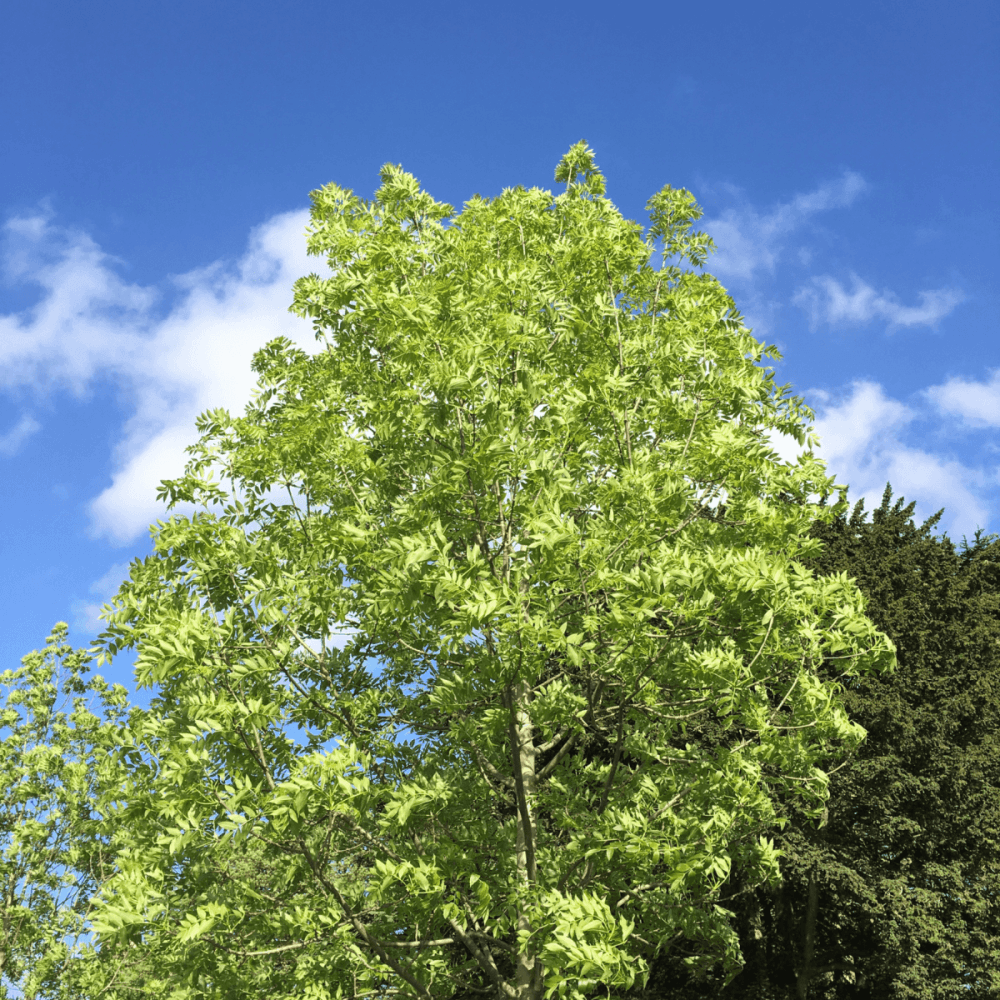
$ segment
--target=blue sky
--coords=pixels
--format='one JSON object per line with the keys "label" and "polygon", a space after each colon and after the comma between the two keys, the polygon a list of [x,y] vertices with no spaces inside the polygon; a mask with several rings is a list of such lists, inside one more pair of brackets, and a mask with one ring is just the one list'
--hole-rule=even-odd
{"label": "blue sky", "polygon": [[[1000,130],[1000,5],[984,2],[711,3],[437,4],[104,0],[100,4],[38,1],[7,5],[0,19],[0,447],[5,662],[11,666],[62,618],[79,644],[97,634],[96,609],[114,592],[131,559],[146,552],[158,480],[179,473],[197,412],[215,406],[241,407],[251,388],[249,357],[278,334],[310,345],[311,331],[287,313],[292,280],[312,269],[302,239],[308,191],[332,180],[369,196],[383,162],[402,162],[435,197],[455,204],[517,184],[549,186],[560,154],[582,137],[595,149],[612,197],[628,216],[642,220],[645,200],[665,182],[693,190],[720,249],[708,266],[730,290],[760,338],[777,343],[785,356],[777,371],[813,404],[829,468],[859,496],[878,498],[887,479],[925,515],[945,506],[943,525],[956,539],[978,527],[1000,531],[1000,395],[998,177]],[[127,682],[127,664],[110,671]]]}

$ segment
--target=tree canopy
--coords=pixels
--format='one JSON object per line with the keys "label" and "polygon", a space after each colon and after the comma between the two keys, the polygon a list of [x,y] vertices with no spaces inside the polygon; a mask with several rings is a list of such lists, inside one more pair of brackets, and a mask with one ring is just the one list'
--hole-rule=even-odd
{"label": "tree canopy", "polygon": [[[818,817],[828,795],[825,769],[864,737],[841,705],[842,684],[892,666],[893,646],[865,617],[863,596],[844,574],[816,578],[805,564],[820,548],[809,527],[839,510],[816,503],[836,487],[808,448],[795,463],[781,461],[768,442],[776,431],[808,444],[810,411],[761,364],[777,352],[754,340],[725,289],[700,269],[712,245],[692,227],[700,213],[689,193],[666,187],[649,200],[649,229],[624,219],[609,200],[590,151],[581,142],[557,166],[564,193],[513,187],[492,200],[476,196],[460,212],[433,200],[403,169],[387,165],[371,202],[332,184],[314,193],[308,246],[333,272],[297,282],[293,310],[314,320],[319,346],[313,354],[276,340],[254,358],[260,389],[244,414],[205,413],[185,476],[163,486],[168,501],[196,508],[155,525],[153,555],[134,564],[109,613],[104,655],[135,649],[137,680],[155,691],[151,710],[134,716],[120,750],[133,772],[118,821],[129,833],[95,923],[109,949],[142,941],[175,997],[567,997],[641,988],[656,957],[682,948],[689,967],[739,968],[739,942],[721,895],[735,869],[750,888],[779,877],[772,832],[787,808]],[[709,744],[695,737],[709,723],[727,736]]]}

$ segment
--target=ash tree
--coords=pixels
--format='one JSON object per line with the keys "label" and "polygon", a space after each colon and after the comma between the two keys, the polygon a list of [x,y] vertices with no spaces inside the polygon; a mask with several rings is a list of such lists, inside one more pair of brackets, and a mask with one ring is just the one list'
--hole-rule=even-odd
{"label": "ash tree", "polygon": [[[700,213],[689,193],[666,187],[649,200],[649,229],[625,219],[608,199],[590,150],[581,142],[557,166],[563,193],[517,187],[457,211],[434,200],[403,169],[387,165],[371,202],[332,184],[313,194],[309,251],[325,258],[333,275],[299,280],[292,310],[314,321],[319,348],[311,354],[276,340],[254,358],[260,388],[244,414],[206,413],[184,477],[164,484],[164,497],[196,511],[155,525],[153,554],[135,565],[108,612],[105,655],[135,648],[137,680],[157,695],[123,747],[140,773],[123,819],[134,833],[104,894],[98,926],[104,941],[142,940],[179,996],[580,998],[642,989],[652,960],[684,942],[691,963],[740,963],[738,940],[718,894],[736,865],[752,886],[778,877],[772,830],[779,798],[818,815],[828,794],[824,768],[864,736],[840,706],[840,678],[819,677],[823,661],[850,677],[892,666],[893,648],[864,615],[863,597],[845,575],[816,579],[803,563],[819,550],[808,529],[834,484],[810,450],[784,464],[767,443],[775,431],[808,443],[810,412],[760,362],[777,354],[752,338],[725,289],[700,269],[712,244],[692,227]],[[706,749],[686,733],[707,718],[740,736]],[[268,863],[230,866],[225,879],[203,877],[214,861],[242,854]]]}

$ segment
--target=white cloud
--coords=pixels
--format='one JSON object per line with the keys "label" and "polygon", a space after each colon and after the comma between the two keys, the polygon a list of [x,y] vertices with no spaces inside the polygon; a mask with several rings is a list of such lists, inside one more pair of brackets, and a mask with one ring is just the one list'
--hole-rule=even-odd
{"label": "white cloud", "polygon": [[1000,369],[993,372],[989,381],[969,381],[956,377],[951,378],[941,385],[931,387],[924,391],[926,395],[942,413],[960,417],[968,426],[980,428],[1000,426]]}
{"label": "white cloud", "polygon": [[839,405],[831,404],[832,396],[828,393],[814,390],[810,395],[819,408],[816,429],[822,438],[824,455],[830,461],[859,456],[870,452],[878,443],[888,440],[913,420],[915,413],[903,403],[885,396],[880,385],[869,381],[857,381],[852,384],[852,395]]}
{"label": "white cloud", "polygon": [[19,422],[12,428],[4,434],[0,434],[0,455],[11,457],[19,451],[24,442],[39,430],[41,426],[36,420],[29,415],[23,415]]}
{"label": "white cloud", "polygon": [[867,187],[865,180],[855,172],[847,171],[838,180],[822,185],[812,192],[798,195],[766,212],[760,212],[751,206],[728,209],[717,218],[706,220],[704,225],[719,247],[708,266],[710,271],[724,281],[751,282],[759,269],[772,273],[790,235],[815,214],[836,208],[849,206]]}
{"label": "white cloud", "polygon": [[5,225],[3,270],[9,280],[40,286],[43,294],[37,305],[21,313],[0,316],[0,389],[26,385],[41,391],[64,386],[79,395],[91,378],[114,358],[133,353],[137,334],[146,331],[150,309],[158,296],[155,290],[124,283],[113,270],[114,259],[105,254],[86,234],[55,227],[46,216],[10,219]]}
{"label": "white cloud", "polygon": [[[917,501],[917,516],[924,518],[944,507],[945,515],[940,527],[955,537],[972,534],[977,527],[986,527],[992,512],[978,494],[990,485],[991,477],[980,470],[969,468],[953,458],[916,447],[904,440],[907,429],[921,415],[910,407],[886,395],[878,383],[857,380],[851,385],[849,395],[838,400],[826,393],[815,390],[805,393],[817,413],[815,428],[821,442],[818,453],[838,482],[848,484],[851,503],[863,498],[868,511],[879,506],[886,483],[891,483],[895,496]],[[795,452],[782,442],[783,453],[787,456]]]}
{"label": "white cloud", "polygon": [[909,327],[922,325],[933,326],[964,300],[964,294],[953,287],[918,292],[919,305],[903,306],[894,294],[888,291],[880,293],[856,275],[852,275],[852,288],[849,292],[840,282],[829,276],[813,277],[811,286],[800,289],[792,300],[809,312],[813,326],[821,324],[864,324],[876,319],[884,320],[891,326]]}
{"label": "white cloud", "polygon": [[120,585],[129,575],[129,563],[115,563],[101,577],[90,585],[89,592],[96,600],[92,601],[76,600],[72,601],[73,628],[89,636],[95,636],[105,628],[105,624],[99,617],[103,605],[109,602],[118,590]]}
{"label": "white cloud", "polygon": [[12,220],[6,225],[5,268],[10,278],[42,287],[40,303],[25,311],[0,317],[0,389],[28,388],[41,395],[62,389],[81,395],[97,376],[111,376],[133,407],[118,445],[112,482],[90,505],[92,532],[119,545],[135,540],[163,510],[154,498],[160,480],[181,474],[185,460],[184,448],[196,439],[194,420],[204,409],[222,406],[238,413],[247,402],[255,381],[249,364],[253,353],[270,340],[281,335],[306,348],[315,342],[310,324],[288,313],[293,280],[323,266],[305,253],[306,211],[275,216],[252,232],[246,252],[233,266],[218,263],[174,279],[178,299],[164,316],[154,312],[159,290],[126,283],[114,271],[114,261],[85,234],[58,228],[46,216]]}

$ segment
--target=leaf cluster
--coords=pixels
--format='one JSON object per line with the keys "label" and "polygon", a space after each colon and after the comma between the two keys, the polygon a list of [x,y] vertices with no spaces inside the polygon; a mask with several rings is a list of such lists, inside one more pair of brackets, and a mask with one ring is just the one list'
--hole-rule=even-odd
{"label": "leaf cluster", "polygon": [[0,996],[61,997],[67,985],[62,979],[68,960],[87,950],[93,895],[112,870],[116,848],[101,815],[108,789],[120,787],[122,773],[114,753],[114,732],[125,723],[128,709],[124,687],[108,685],[99,675],[89,675],[92,652],[70,648],[66,623],[57,623],[44,648],[25,655],[19,667],[0,672],[0,984]]}

